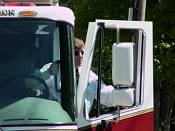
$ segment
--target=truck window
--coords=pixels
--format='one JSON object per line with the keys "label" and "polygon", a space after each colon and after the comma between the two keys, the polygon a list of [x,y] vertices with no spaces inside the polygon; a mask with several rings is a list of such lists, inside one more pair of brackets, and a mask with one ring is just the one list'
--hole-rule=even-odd
{"label": "truck window", "polygon": [[[116,115],[119,109],[121,113],[122,111],[127,110],[133,107],[140,105],[140,98],[138,99],[139,103],[136,104],[136,100],[134,100],[134,104],[131,106],[113,106],[111,102],[112,102],[112,98],[111,95],[104,96],[105,92],[109,92],[113,89],[117,89],[118,87],[115,85],[113,85],[112,78],[112,47],[113,43],[116,43],[116,38],[117,38],[116,34],[116,30],[105,30],[104,45],[103,44],[102,56],[102,60],[101,69],[102,67],[101,74],[101,81],[102,79],[101,90],[104,86],[105,87],[103,92],[101,92],[100,105],[99,107],[97,105],[97,87],[98,83],[99,59],[99,47],[100,43],[99,38],[99,32],[98,32],[94,50],[92,62],[91,66],[91,70],[89,74],[89,82],[87,86],[87,92],[88,99],[89,100],[85,99],[85,107],[86,111],[85,114],[86,118],[92,118],[97,117],[97,108],[99,108],[100,108],[100,116],[106,114],[115,113]],[[120,43],[125,42],[131,42],[133,38],[132,33],[132,31],[128,30],[122,30],[120,33]],[[131,88],[136,89],[136,79],[141,79],[134,76],[134,80],[133,84],[129,86],[123,85],[119,85],[119,90],[120,89],[127,89]],[[134,51],[134,72],[137,72],[136,68],[137,64],[137,44]],[[134,97],[136,97],[136,92],[138,93],[139,90],[139,98],[140,96],[140,89],[140,85],[137,90],[134,94]],[[123,98],[118,98],[118,101],[122,101],[121,99]]]}
{"label": "truck window", "polygon": [[[21,19],[17,20],[7,19],[1,19],[0,24],[0,75],[0,122],[4,124],[33,124],[31,123],[40,124],[65,123],[69,123],[74,121],[74,114],[71,114],[62,101],[61,95],[64,90],[61,89],[66,87],[64,77],[71,77],[70,79],[66,79],[66,82],[71,84],[73,86],[68,85],[67,90],[73,90],[75,85],[75,78],[72,72],[71,72],[74,68],[73,55],[68,57],[64,57],[60,52],[66,51],[63,53],[68,54],[72,53],[72,37],[66,38],[67,34],[72,35],[73,31],[71,26],[65,23],[57,22],[49,20]],[[71,70],[64,70],[62,65],[71,60],[71,61],[67,67]],[[71,93],[70,99],[74,99],[73,91]],[[66,106],[72,107],[72,105],[68,105]],[[61,27],[62,31],[59,31]]]}

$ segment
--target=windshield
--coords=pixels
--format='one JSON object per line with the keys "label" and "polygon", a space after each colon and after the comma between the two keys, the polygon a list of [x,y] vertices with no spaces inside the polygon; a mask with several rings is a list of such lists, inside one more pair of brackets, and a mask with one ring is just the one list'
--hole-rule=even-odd
{"label": "windshield", "polygon": [[66,111],[62,109],[61,102],[61,72],[60,49],[59,28],[59,24],[53,21],[43,20],[42,21],[36,20],[1,20],[0,23],[0,124],[13,124],[50,123],[67,123],[72,122],[71,118]]}

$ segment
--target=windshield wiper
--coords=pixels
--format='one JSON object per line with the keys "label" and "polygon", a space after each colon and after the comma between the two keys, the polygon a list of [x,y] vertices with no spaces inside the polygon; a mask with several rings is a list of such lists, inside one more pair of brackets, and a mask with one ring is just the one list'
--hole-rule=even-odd
{"label": "windshield wiper", "polygon": [[48,119],[42,118],[19,118],[17,119],[5,119],[2,121],[20,121],[25,120],[23,121],[28,120],[37,120],[48,121]]}

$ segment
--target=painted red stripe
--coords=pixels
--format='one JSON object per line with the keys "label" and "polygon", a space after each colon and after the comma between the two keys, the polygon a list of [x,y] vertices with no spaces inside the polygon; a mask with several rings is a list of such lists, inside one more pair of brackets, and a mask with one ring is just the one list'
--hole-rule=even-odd
{"label": "painted red stripe", "polygon": [[[147,113],[136,116],[122,120],[117,123],[113,122],[111,122],[107,125],[108,126],[102,129],[99,130],[102,131],[154,131],[154,113],[152,112],[148,112],[150,113]],[[96,129],[98,128],[93,128],[85,130],[86,131],[100,131]]]}

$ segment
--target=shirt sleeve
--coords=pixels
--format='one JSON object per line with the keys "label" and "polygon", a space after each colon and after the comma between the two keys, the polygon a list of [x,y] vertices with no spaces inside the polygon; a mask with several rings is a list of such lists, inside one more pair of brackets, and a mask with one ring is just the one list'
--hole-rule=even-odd
{"label": "shirt sleeve", "polygon": [[[89,81],[86,89],[85,98],[85,104],[86,112],[86,116],[88,115],[92,106],[94,99],[97,99],[96,95],[97,93],[97,89],[98,77],[94,72],[90,71],[89,77]],[[113,94],[112,96],[113,93],[112,93],[114,89],[114,87],[110,85],[106,85],[103,81],[101,84],[101,92],[100,103],[108,107],[111,107],[112,105],[112,98]]]}

